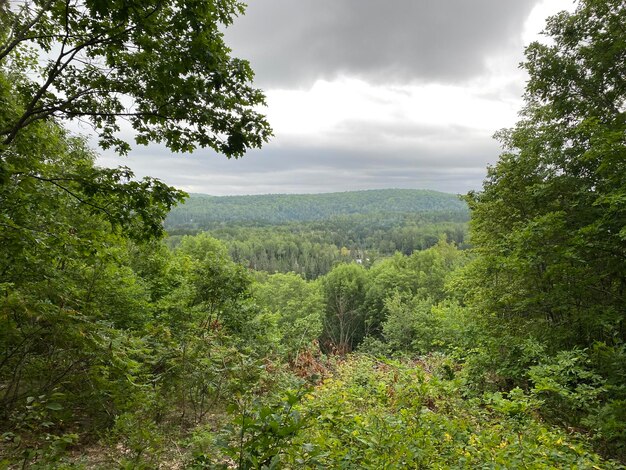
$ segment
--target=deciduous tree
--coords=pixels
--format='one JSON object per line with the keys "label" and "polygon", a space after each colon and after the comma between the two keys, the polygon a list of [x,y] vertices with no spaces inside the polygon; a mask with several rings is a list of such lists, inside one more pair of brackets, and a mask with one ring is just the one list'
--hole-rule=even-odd
{"label": "deciduous tree", "polygon": [[574,13],[561,13],[548,20],[546,34],[553,40],[551,44],[533,43],[527,48],[524,66],[530,77],[526,90],[526,103],[521,120],[514,128],[500,133],[506,151],[490,170],[482,192],[470,194],[468,199],[472,209],[472,240],[481,256],[477,264],[475,291],[483,306],[505,317],[531,318],[562,330],[560,338],[567,344],[589,345],[595,340],[612,341],[626,338],[626,174],[626,5],[620,0],[582,0]]}
{"label": "deciduous tree", "polygon": [[1,2],[0,8],[0,68],[28,73],[28,78],[22,73],[17,88],[21,112],[0,126],[0,136],[3,146],[11,145],[22,129],[32,123],[52,117],[84,119],[93,124],[103,147],[114,147],[121,152],[128,152],[129,144],[118,135],[121,119],[127,120],[134,130],[136,143],[162,142],[173,151],[191,151],[199,147],[209,147],[230,157],[240,157],[248,148],[258,147],[269,138],[271,131],[265,119],[253,108],[264,103],[264,94],[250,85],[254,74],[247,61],[230,57],[230,51],[223,41],[222,29],[230,24],[237,15],[243,12],[243,4],[237,0],[199,1],[167,0],[102,2],[97,0],[26,0],[22,2]]}

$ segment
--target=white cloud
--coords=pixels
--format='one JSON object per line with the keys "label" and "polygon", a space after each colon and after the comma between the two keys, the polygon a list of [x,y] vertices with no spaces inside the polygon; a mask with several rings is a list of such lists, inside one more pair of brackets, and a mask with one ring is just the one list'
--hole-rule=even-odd
{"label": "white cloud", "polygon": [[525,46],[531,42],[536,40],[545,41],[545,36],[540,34],[543,30],[545,26],[545,21],[548,17],[565,10],[570,12],[574,10],[575,4],[573,0],[544,0],[533,7],[524,25],[522,33],[522,39]]}
{"label": "white cloud", "polygon": [[[268,117],[274,127],[278,142],[287,138],[291,143],[301,138],[304,145],[325,145],[337,138],[352,134],[344,128],[347,123],[367,124],[369,131],[377,125],[384,129],[396,125],[400,129],[422,126],[447,128],[456,126],[491,133],[500,127],[510,125],[516,120],[517,102],[502,100],[493,97],[494,89],[476,84],[464,85],[443,85],[435,84],[395,86],[373,85],[361,80],[343,78],[332,82],[319,81],[309,90],[269,90],[268,95]],[[343,141],[351,146],[359,143]],[[405,135],[410,139],[417,136]]]}

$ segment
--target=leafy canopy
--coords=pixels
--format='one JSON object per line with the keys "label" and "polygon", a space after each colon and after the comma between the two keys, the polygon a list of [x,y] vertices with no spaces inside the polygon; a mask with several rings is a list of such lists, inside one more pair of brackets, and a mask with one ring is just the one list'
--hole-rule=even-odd
{"label": "leafy canopy", "polygon": [[135,131],[137,143],[162,142],[173,151],[189,152],[199,147],[209,147],[230,157],[239,157],[252,147],[258,147],[272,135],[269,125],[254,108],[265,103],[263,93],[250,85],[254,73],[246,61],[230,57],[220,28],[229,25],[237,14],[243,13],[243,4],[236,0],[101,1],[28,0],[18,3],[0,2],[0,67],[28,72],[28,80],[22,73],[17,89],[23,109],[19,115],[0,126],[0,139],[4,145],[9,145],[26,125],[50,117],[83,119],[91,123],[99,136],[101,145],[126,153],[131,146],[118,136],[121,118],[127,120]]}
{"label": "leafy canopy", "polygon": [[476,264],[474,293],[483,306],[504,316],[531,318],[537,324],[543,321],[562,330],[561,341],[552,341],[553,345],[589,344],[595,340],[610,341],[626,339],[625,313],[626,257],[626,76],[624,69],[626,58],[626,5],[620,0],[587,0],[580,2],[575,12],[556,15],[549,20],[546,31],[553,41],[550,45],[534,43],[527,48],[524,66],[529,74],[523,117],[515,128],[499,133],[506,149],[497,165],[490,169],[483,191],[468,197],[472,211],[472,241],[482,255]]}

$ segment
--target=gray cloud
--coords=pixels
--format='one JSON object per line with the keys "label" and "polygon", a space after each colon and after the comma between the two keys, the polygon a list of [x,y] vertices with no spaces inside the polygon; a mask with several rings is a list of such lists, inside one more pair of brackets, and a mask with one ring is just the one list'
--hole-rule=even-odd
{"label": "gray cloud", "polygon": [[[257,74],[257,84],[266,88],[303,89],[311,93],[309,86],[319,78],[332,79],[343,75],[382,85],[394,93],[366,95],[369,104],[362,109],[384,110],[381,117],[372,112],[338,114],[345,117],[315,134],[311,131],[275,128],[276,138],[262,149],[250,152],[240,160],[231,160],[207,151],[198,151],[193,155],[173,155],[162,146],[135,147],[126,160],[107,152],[98,162],[107,166],[128,165],[141,177],[150,175],[188,191],[218,195],[280,193],[307,193],[386,188],[422,188],[458,193],[480,188],[488,164],[495,162],[500,151],[498,144],[489,137],[495,129],[486,130],[480,118],[498,107],[482,106],[483,101],[456,98],[464,103],[459,115],[467,115],[468,105],[478,119],[454,119],[457,108],[455,98],[433,105],[451,120],[438,118],[426,123],[427,119],[414,120],[404,104],[414,99],[408,89],[392,85],[420,82],[434,84],[457,84],[456,90],[470,90],[468,80],[492,71],[486,69],[485,58],[522,56],[521,31],[530,10],[539,0],[249,0],[248,13],[227,30],[226,40],[237,56],[250,59]],[[516,85],[504,81],[482,91],[485,103],[501,103],[520,93]],[[334,113],[353,101],[329,102],[322,111],[332,118]],[[308,112],[320,114],[320,109],[288,108],[295,119],[306,118]],[[457,123],[476,124],[476,128],[463,127]],[[124,135],[131,136],[131,130],[124,127]]]}
{"label": "gray cloud", "polygon": [[[494,161],[499,151],[496,143],[482,136],[473,135],[468,129],[441,128],[435,138],[441,144],[434,146],[428,141],[403,147],[387,148],[381,145],[364,148],[356,148],[316,145],[312,142],[288,142],[284,145],[268,145],[265,149],[251,152],[241,160],[229,160],[217,155],[172,155],[164,147],[154,146],[136,149],[130,159],[120,159],[110,155],[100,160],[100,164],[111,165],[127,164],[140,176],[148,175],[160,178],[165,182],[188,191],[218,195],[237,194],[292,193],[307,193],[386,188],[424,188],[456,193],[479,188],[489,162]],[[458,149],[459,141],[463,146],[462,150]]]}
{"label": "gray cloud", "polygon": [[517,53],[521,52],[520,34],[525,20],[537,0],[386,0],[250,0],[246,14],[226,30],[226,39],[236,55],[249,59],[257,73],[257,84],[266,87],[281,87],[306,86],[319,78],[332,79],[342,74],[379,82],[432,81],[460,82],[485,71],[485,59],[489,54],[509,49]]}

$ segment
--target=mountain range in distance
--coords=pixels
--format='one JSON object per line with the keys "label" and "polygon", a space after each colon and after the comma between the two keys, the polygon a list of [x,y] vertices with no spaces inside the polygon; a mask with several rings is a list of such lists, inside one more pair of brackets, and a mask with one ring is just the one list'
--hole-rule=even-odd
{"label": "mountain range in distance", "polygon": [[340,217],[375,215],[379,217],[387,214],[391,216],[403,214],[449,214],[455,218],[469,218],[469,210],[464,200],[458,195],[428,190],[412,189],[384,189],[314,194],[278,194],[231,196],[213,196],[202,194],[191,194],[187,201],[172,210],[166,219],[166,228],[186,227],[207,228],[230,223],[241,224],[280,224],[294,222],[305,222],[325,220]]}

